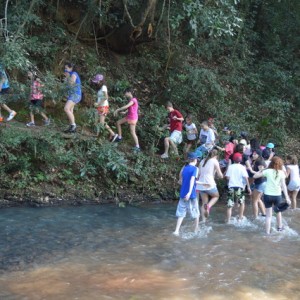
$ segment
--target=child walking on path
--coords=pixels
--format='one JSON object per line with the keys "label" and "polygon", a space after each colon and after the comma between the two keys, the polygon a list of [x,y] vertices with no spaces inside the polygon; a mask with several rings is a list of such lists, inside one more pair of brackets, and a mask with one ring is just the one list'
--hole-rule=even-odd
{"label": "child walking on path", "polygon": [[244,191],[245,187],[245,183],[246,183],[249,194],[251,194],[251,191],[248,178],[248,174],[245,167],[241,165],[242,159],[242,154],[236,152],[231,159],[235,162],[229,166],[225,175],[228,181],[228,186],[227,209],[227,215],[226,222],[229,223],[232,213],[232,209],[236,203],[239,207],[239,220],[242,220],[244,212],[245,206],[245,195]]}
{"label": "child walking on path", "polygon": [[289,183],[287,187],[291,200],[291,208],[294,209],[297,207],[297,197],[300,187],[300,179],[298,161],[297,157],[294,155],[288,155],[287,158],[287,164],[286,168],[287,172],[287,177],[290,177]]}
{"label": "child walking on path", "polygon": [[117,126],[118,134],[114,134],[114,132],[112,132],[113,136],[112,142],[120,142],[122,139],[122,130],[121,126],[126,123],[128,123],[130,128],[130,132],[135,144],[134,151],[140,151],[140,148],[138,138],[136,134],[136,127],[138,120],[138,101],[135,97],[134,99],[132,92],[130,88],[129,88],[125,90],[125,97],[129,100],[128,104],[122,107],[115,110],[114,115],[115,117],[120,111],[124,111],[126,110],[128,111],[127,116],[117,121],[116,126]]}
{"label": "child walking on path", "polygon": [[97,100],[94,105],[98,112],[100,121],[100,124],[104,125],[109,132],[112,139],[114,135],[114,133],[110,127],[105,123],[105,119],[109,112],[108,91],[107,87],[105,84],[104,76],[102,74],[98,74],[93,78],[92,82],[96,84],[99,89],[97,93]]}
{"label": "child walking on path", "polygon": [[30,108],[30,117],[31,121],[30,122],[26,124],[26,126],[31,127],[35,126],[34,114],[35,110],[37,112],[43,117],[45,126],[47,126],[50,124],[50,120],[46,115],[45,113],[41,111],[42,109],[43,94],[42,93],[42,85],[39,78],[38,78],[36,73],[32,71],[28,72],[28,78],[30,79],[31,83],[30,99],[31,103]]}
{"label": "child walking on path", "polygon": [[184,119],[181,113],[173,108],[173,104],[169,101],[166,106],[166,108],[169,113],[169,125],[165,125],[161,128],[169,128],[170,132],[170,136],[169,137],[165,137],[164,142],[164,152],[161,156],[162,159],[167,159],[169,156],[169,152],[170,144],[176,156],[178,153],[177,145],[179,145],[182,141],[182,127],[183,127],[182,123]]}
{"label": "child walking on path", "polygon": [[198,170],[196,166],[197,162],[197,157],[196,153],[188,153],[188,159],[189,163],[181,169],[179,176],[179,181],[181,184],[180,194],[180,198],[178,203],[176,212],[177,220],[176,228],[173,234],[175,235],[179,235],[179,231],[183,220],[187,212],[189,212],[192,218],[195,219],[195,226],[194,231],[196,232],[198,231],[199,219],[200,214],[199,211],[199,207],[196,194],[196,186],[195,181],[197,177]]}
{"label": "child walking on path", "polygon": [[69,124],[70,124],[68,129],[63,132],[67,133],[75,133],[76,131],[76,126],[74,113],[74,109],[75,105],[79,103],[82,100],[81,82],[80,78],[77,72],[74,71],[74,65],[71,63],[66,63],[65,65],[65,69],[64,74],[65,72],[68,88],[68,94],[67,101],[64,108],[65,113],[66,113],[69,120]]}
{"label": "child walking on path", "polygon": [[10,86],[9,83],[8,78],[5,71],[4,70],[0,64],[0,120],[3,121],[3,119],[1,113],[1,108],[5,109],[9,114],[7,121],[11,121],[15,116],[17,113],[13,110],[10,109],[4,102],[5,102],[3,98],[4,98],[3,95],[5,95],[9,93]]}
{"label": "child walking on path", "polygon": [[186,123],[185,121],[184,127],[186,131],[186,138],[187,138],[184,149],[184,154],[186,160],[187,156],[187,155],[190,151],[191,147],[196,145],[197,140],[197,136],[198,132],[196,126],[193,122],[193,118],[191,114],[188,114],[186,118]]}

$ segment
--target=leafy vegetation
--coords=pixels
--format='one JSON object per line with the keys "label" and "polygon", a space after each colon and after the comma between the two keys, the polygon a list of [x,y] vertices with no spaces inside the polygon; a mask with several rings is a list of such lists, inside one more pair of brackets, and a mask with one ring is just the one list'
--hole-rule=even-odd
{"label": "leafy vegetation", "polygon": [[[113,0],[93,1],[61,1],[25,0],[13,1],[1,0],[0,55],[2,64],[9,74],[13,92],[7,100],[9,105],[18,108],[17,120],[24,122],[26,117],[28,86],[26,79],[27,70],[33,67],[37,69],[45,85],[44,89],[46,107],[56,125],[50,130],[30,131],[13,126],[9,128],[1,126],[0,179],[3,186],[22,188],[44,183],[67,186],[92,186],[91,190],[102,188],[115,194],[119,186],[133,188],[148,194],[163,189],[167,178],[169,189],[173,189],[180,164],[175,162],[161,163],[155,156],[161,146],[161,139],[164,134],[157,128],[166,122],[166,113],[163,104],[170,99],[183,114],[192,112],[198,124],[208,117],[214,117],[218,128],[229,125],[237,132],[245,130],[265,142],[271,140],[281,147],[281,152],[294,151],[287,142],[298,138],[297,131],[300,125],[299,54],[300,2],[291,0],[272,1],[262,0],[219,0],[215,1],[181,0],[117,1]],[[97,73],[105,74],[109,91],[111,111],[124,104],[123,89],[132,85],[141,105],[138,130],[143,152],[137,156],[130,153],[126,144],[131,142],[129,134],[125,129],[125,144],[117,147],[108,143],[105,129],[98,123],[93,104],[96,92],[89,81]],[[61,81],[64,60],[71,60],[76,64],[83,83],[85,99],[76,112],[76,117],[83,133],[72,139],[66,139],[57,131],[64,122],[63,103],[66,88]],[[116,120],[110,113],[108,123],[113,126]]]}

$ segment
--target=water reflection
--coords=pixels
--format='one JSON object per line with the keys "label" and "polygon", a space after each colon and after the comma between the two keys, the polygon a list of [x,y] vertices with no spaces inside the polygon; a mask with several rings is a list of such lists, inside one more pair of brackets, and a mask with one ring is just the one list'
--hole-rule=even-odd
{"label": "water reflection", "polygon": [[290,211],[285,214],[287,230],[265,238],[263,220],[246,219],[240,223],[234,218],[229,226],[224,224],[225,208],[221,206],[216,207],[208,224],[202,224],[199,233],[193,234],[193,221],[185,220],[180,238],[171,235],[175,227],[175,205],[162,205],[158,206],[118,208],[111,206],[102,206],[67,208],[28,209],[21,208],[2,210],[0,217],[1,238],[0,243],[1,256],[0,299],[188,299],[287,299],[291,300],[299,298],[300,289],[299,232],[300,232],[299,211]]}

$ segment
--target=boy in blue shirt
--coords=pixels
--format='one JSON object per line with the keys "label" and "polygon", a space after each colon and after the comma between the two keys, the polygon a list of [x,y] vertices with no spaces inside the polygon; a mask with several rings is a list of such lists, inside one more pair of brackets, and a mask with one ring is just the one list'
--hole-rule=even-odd
{"label": "boy in blue shirt", "polygon": [[193,152],[188,153],[188,164],[183,167],[180,172],[179,177],[179,181],[181,185],[180,194],[180,198],[177,206],[176,215],[178,217],[177,221],[176,228],[173,234],[175,235],[179,235],[179,230],[187,211],[190,213],[191,217],[195,219],[195,232],[197,232],[199,223],[199,218],[200,214],[199,211],[199,207],[196,194],[196,179],[198,175],[198,168],[196,167],[197,161],[197,154]]}

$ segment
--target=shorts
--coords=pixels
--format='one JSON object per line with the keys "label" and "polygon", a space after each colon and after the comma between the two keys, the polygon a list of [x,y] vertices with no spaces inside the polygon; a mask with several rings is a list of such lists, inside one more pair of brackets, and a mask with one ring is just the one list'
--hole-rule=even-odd
{"label": "shorts", "polygon": [[37,100],[33,99],[35,100],[31,100],[31,105],[37,107],[42,107],[43,105],[42,100]]}
{"label": "shorts", "polygon": [[43,109],[43,101],[41,100],[31,100],[29,107],[30,111],[33,113],[40,113]]}
{"label": "shorts", "polygon": [[81,100],[82,96],[77,94],[72,94],[68,96],[67,101],[71,101],[75,103],[76,104],[78,104]]}
{"label": "shorts", "polygon": [[290,181],[287,187],[288,191],[296,191],[300,189],[300,182],[296,181]]}
{"label": "shorts", "polygon": [[169,139],[176,144],[180,144],[182,141],[182,132],[177,130],[174,130],[170,135]]}
{"label": "shorts", "polygon": [[198,198],[190,199],[187,201],[183,200],[185,199],[180,198],[177,206],[176,215],[178,217],[183,217],[183,219],[186,215],[187,211],[188,211],[193,219],[200,217],[199,206],[197,199]]}
{"label": "shorts", "polygon": [[259,184],[254,184],[254,189],[261,193],[264,193],[265,188],[266,184],[266,182],[263,182]]}
{"label": "shorts", "polygon": [[228,189],[227,203],[227,207],[230,208],[232,208],[233,207],[235,203],[242,204],[245,202],[245,196],[244,189],[239,187],[232,187]]}
{"label": "shorts", "polygon": [[104,116],[106,116],[109,112],[109,106],[100,106],[98,107],[97,108],[98,114]]}
{"label": "shorts", "polygon": [[4,88],[0,91],[0,95],[10,94],[9,93],[10,88]]}
{"label": "shorts", "polygon": [[207,194],[211,196],[218,193],[218,191],[217,187],[214,187],[214,188],[207,190],[202,190],[198,191],[200,192],[200,195],[205,194]]}
{"label": "shorts", "polygon": [[226,168],[228,166],[229,162],[228,160],[224,159],[220,161],[219,160],[219,164],[221,168]]}
{"label": "shorts", "polygon": [[192,146],[196,145],[197,141],[197,139],[192,140],[188,140],[188,139],[184,142],[188,145],[192,145]]}
{"label": "shorts", "polygon": [[130,125],[136,125],[138,121],[137,119],[135,120],[130,119],[126,118],[127,119],[127,123]]}
{"label": "shorts", "polygon": [[266,208],[270,208],[273,206],[271,205],[278,206],[278,204],[282,201],[282,197],[281,195],[277,196],[264,195],[263,200]]}

